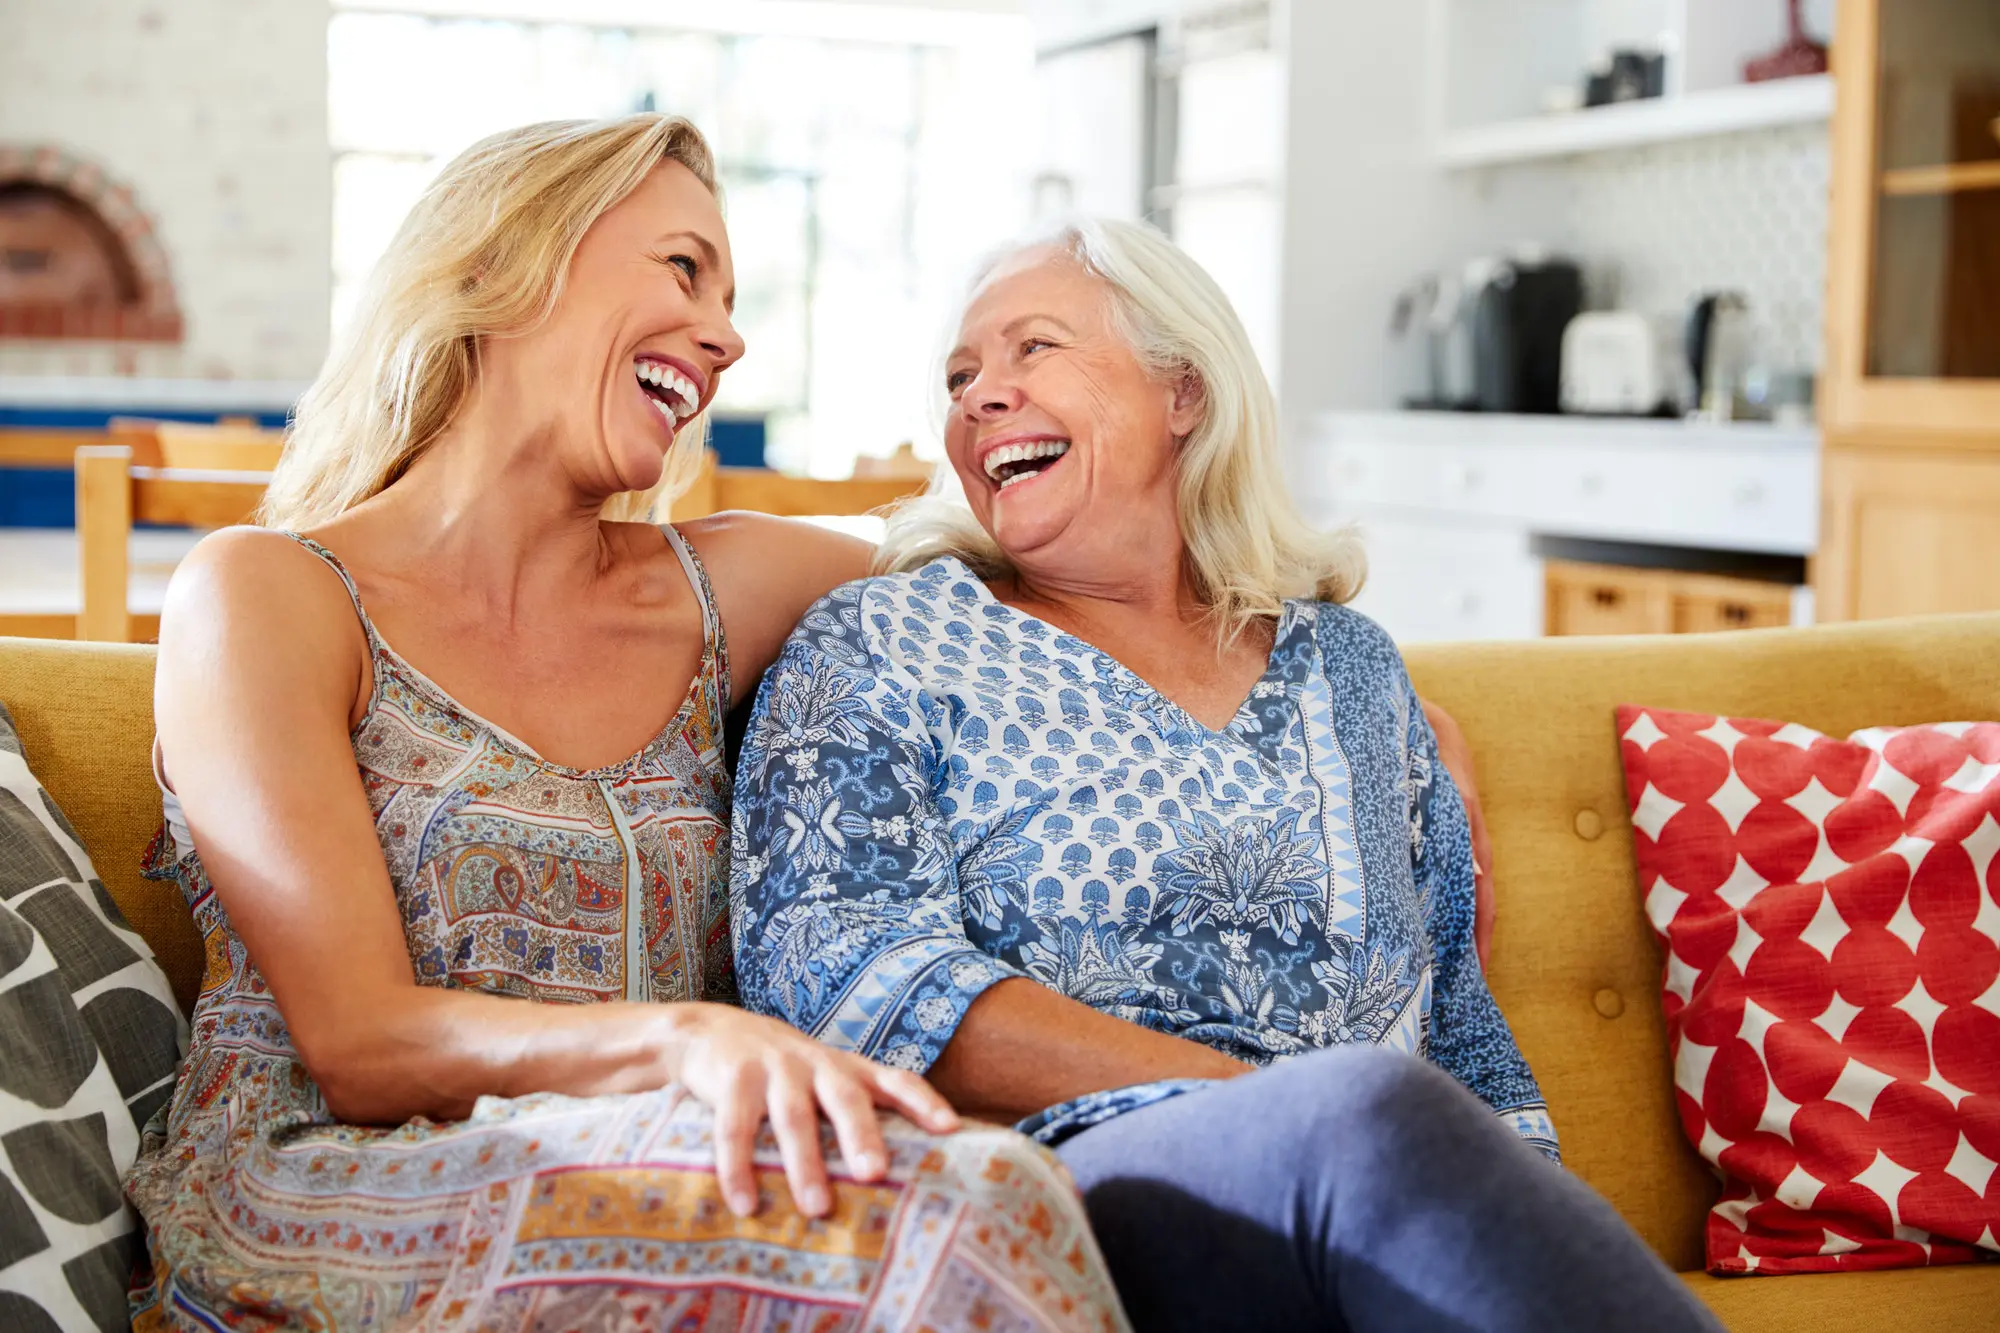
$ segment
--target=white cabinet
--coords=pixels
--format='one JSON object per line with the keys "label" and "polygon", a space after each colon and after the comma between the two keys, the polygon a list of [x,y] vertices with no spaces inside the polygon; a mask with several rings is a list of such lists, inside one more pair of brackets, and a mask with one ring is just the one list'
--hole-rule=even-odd
{"label": "white cabinet", "polygon": [[1543,622],[1541,562],[1530,553],[1528,534],[1522,529],[1419,514],[1400,514],[1385,510],[1361,515],[1355,520],[1368,550],[1369,577],[1353,607],[1381,623],[1401,642],[1528,638],[1540,635]]}
{"label": "white cabinet", "polygon": [[1568,538],[1770,556],[1810,556],[1818,540],[1817,435],[1811,431],[1669,422],[1396,413],[1327,413],[1293,441],[1292,472],[1308,518],[1325,526],[1355,522],[1367,539],[1372,573],[1358,605],[1403,641],[1528,637],[1542,632],[1542,573],[1535,538]]}

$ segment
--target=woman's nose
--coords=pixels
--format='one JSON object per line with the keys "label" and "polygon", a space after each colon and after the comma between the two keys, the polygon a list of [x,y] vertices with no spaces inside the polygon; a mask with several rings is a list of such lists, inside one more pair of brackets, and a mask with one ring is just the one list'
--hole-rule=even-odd
{"label": "woman's nose", "polygon": [[1020,394],[1016,387],[999,376],[990,377],[982,376],[967,388],[961,399],[970,415],[980,419],[991,419],[1016,410],[1020,403]]}
{"label": "woman's nose", "polygon": [[718,372],[725,369],[743,356],[745,349],[745,342],[735,329],[732,322],[725,318],[716,326],[711,326],[701,331],[698,336],[699,344],[712,361],[714,370]]}

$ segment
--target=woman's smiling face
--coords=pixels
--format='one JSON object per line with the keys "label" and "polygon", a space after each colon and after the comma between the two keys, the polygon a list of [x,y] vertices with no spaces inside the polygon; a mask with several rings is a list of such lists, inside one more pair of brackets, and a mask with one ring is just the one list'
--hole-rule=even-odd
{"label": "woman's smiling face", "polygon": [[975,291],[944,369],[951,406],[945,433],[946,451],[978,520],[1016,567],[1049,577],[1095,569],[1109,575],[1135,556],[1154,557],[1163,521],[1176,533],[1176,455],[1178,443],[1199,420],[1199,398],[1189,382],[1167,383],[1151,376],[1115,326],[1110,288],[1061,249],[1042,247],[1021,252],[998,265]]}
{"label": "woman's smiling face", "polygon": [[592,224],[576,249],[560,296],[548,318],[521,335],[492,339],[482,353],[483,372],[513,387],[521,418],[553,425],[566,469],[586,492],[648,490],[658,481],[678,427],[712,401],[721,374],[743,354],[743,343],[731,322],[735,280],[727,235],[715,197],[687,167],[671,161],[654,168],[640,185]]}

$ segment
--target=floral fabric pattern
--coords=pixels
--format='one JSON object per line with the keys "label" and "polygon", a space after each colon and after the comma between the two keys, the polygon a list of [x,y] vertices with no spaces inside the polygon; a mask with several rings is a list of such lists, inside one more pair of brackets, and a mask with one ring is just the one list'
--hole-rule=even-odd
{"label": "floral fabric pattern", "polygon": [[[732,922],[742,1000],[830,1042],[915,1071],[935,1063],[974,999],[998,980],[1024,976],[1115,1016],[1262,1064],[1329,1045],[1359,1042],[1425,1055],[1456,1076],[1534,1145],[1555,1157],[1557,1144],[1539,1090],[1488,990],[1472,950],[1473,869],[1464,814],[1393,644],[1367,619],[1337,606],[1294,600],[1279,619],[1268,667],[1228,726],[1213,732],[1095,647],[995,600],[962,562],[944,557],[911,574],[865,580],[836,591],[808,613],[761,689],[739,766],[732,837]],[[1125,1110],[1200,1087],[1184,1081],[1108,1092],[1045,1111],[1022,1126],[1048,1143]]]}

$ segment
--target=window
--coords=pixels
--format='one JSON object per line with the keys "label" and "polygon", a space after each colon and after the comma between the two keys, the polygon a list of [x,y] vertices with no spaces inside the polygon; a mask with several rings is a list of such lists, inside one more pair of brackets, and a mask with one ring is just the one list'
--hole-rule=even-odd
{"label": "window", "polygon": [[771,465],[822,475],[846,475],[859,455],[886,455],[905,439],[933,449],[934,372],[940,339],[973,261],[1027,223],[1039,119],[1031,100],[1034,55],[1026,19],[971,9],[751,0],[701,7],[665,0],[534,6],[505,0],[338,0],[328,36],[334,183],[334,324],[345,321],[360,283],[416,197],[444,162],[482,135],[539,119],[612,116],[649,108],[686,115],[705,131],[718,157],[739,284],[736,321],[750,352],[722,383],[717,410],[764,416]]}

